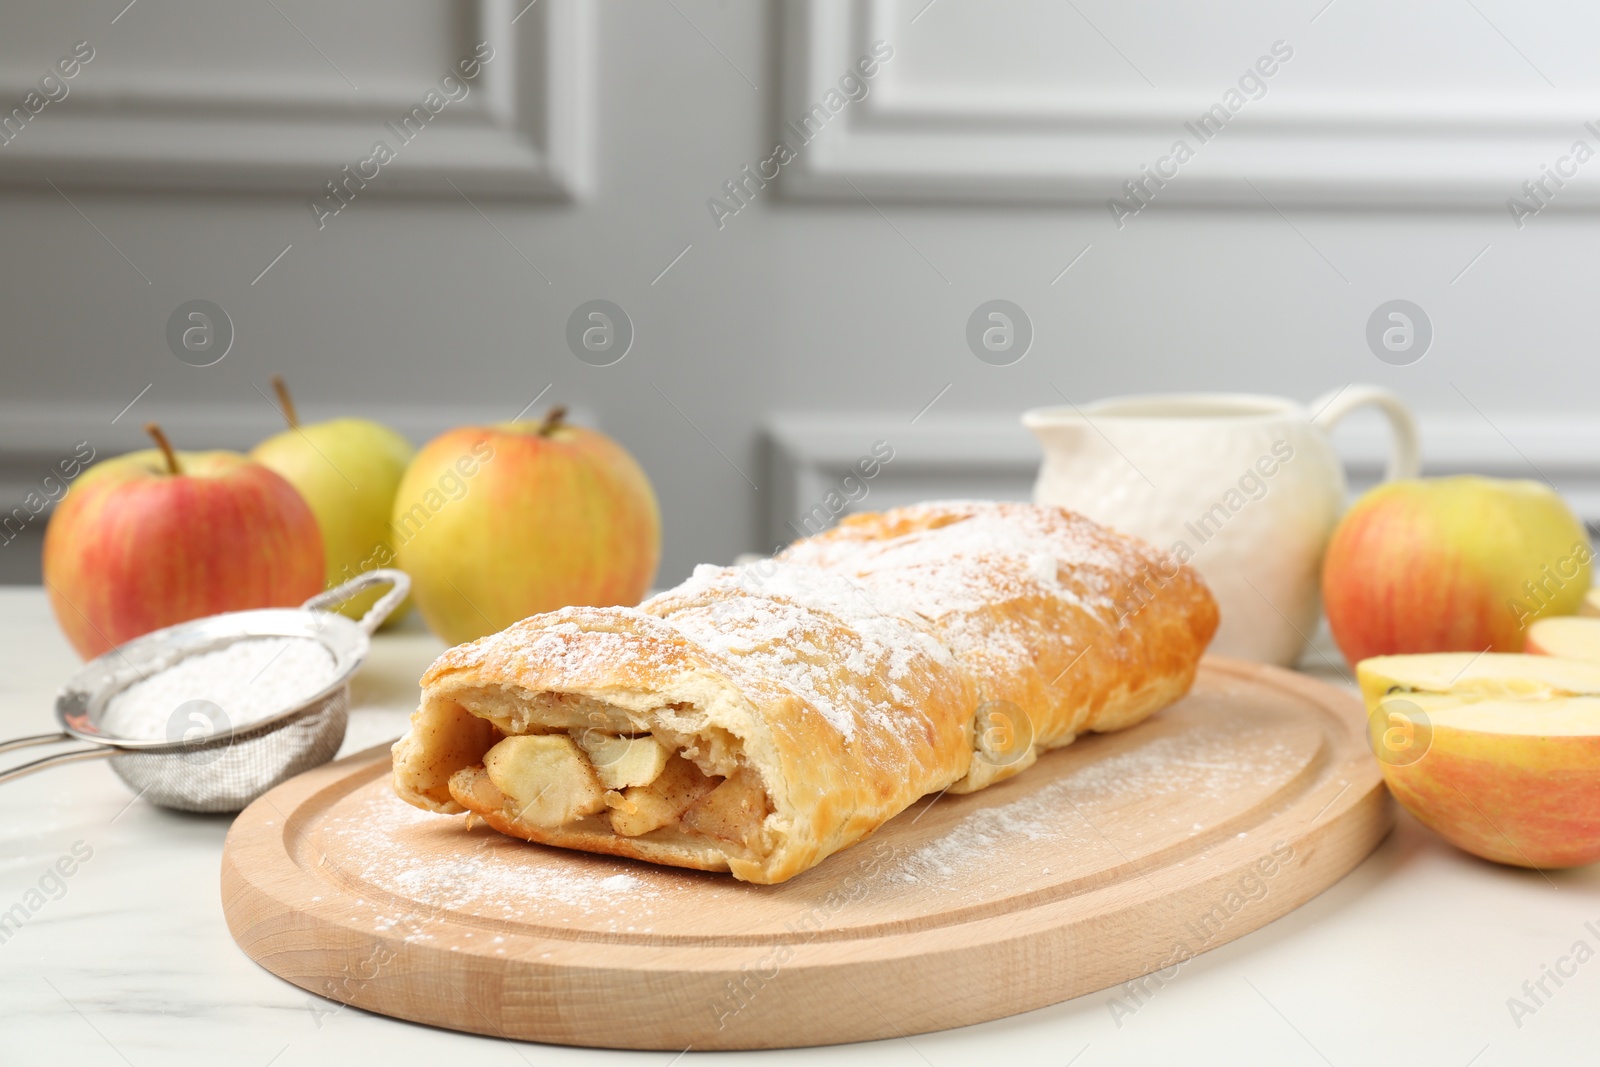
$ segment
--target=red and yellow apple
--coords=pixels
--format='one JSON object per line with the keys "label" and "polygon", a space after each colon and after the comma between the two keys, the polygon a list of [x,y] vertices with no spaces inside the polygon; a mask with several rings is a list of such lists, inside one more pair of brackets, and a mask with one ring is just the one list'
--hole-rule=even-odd
{"label": "red and yellow apple", "polygon": [[47,527],[43,552],[43,574],[56,618],[75,649],[87,659],[152,630],[216,613],[264,607],[298,605],[322,589],[324,548],[314,515],[292,485],[270,470],[232,452],[175,453],[158,427],[146,427],[161,447],[102,461],[84,473],[56,511]]}
{"label": "red and yellow apple", "polygon": [[[325,581],[328,588],[346,582],[360,573],[392,562],[395,553],[389,526],[398,485],[416,449],[401,434],[381,424],[362,418],[344,418],[302,425],[283,379],[272,379],[288,428],[255,446],[249,457],[273,470],[294,485],[311,509],[321,531],[325,560]],[[338,610],[357,619],[387,590],[379,589],[356,595]],[[389,615],[389,621],[398,621],[407,609],[403,606]]]}
{"label": "red and yellow apple", "polygon": [[432,631],[453,644],[498,631],[527,616],[569,605],[634,605],[644,596],[654,576],[660,554],[660,520],[656,497],[642,468],[620,445],[599,432],[566,424],[564,408],[555,408],[542,422],[526,421],[451,430],[422,447],[407,470],[397,494],[391,523],[399,566],[411,576],[414,601]]}
{"label": "red and yellow apple", "polygon": [[1377,657],[1359,663],[1358,676],[1369,715],[1369,738],[1391,792],[1418,820],[1464,850],[1495,862],[1535,868],[1570,867],[1600,861],[1600,663],[1515,653],[1442,653]]}
{"label": "red and yellow apple", "polygon": [[1538,617],[1576,613],[1589,587],[1592,553],[1583,526],[1558,494],[1541,483],[1465,476],[1389,482],[1370,491],[1353,505],[1332,534],[1323,567],[1323,595],[1332,634],[1350,663],[1386,654],[1461,651],[1521,651],[1527,624]]}

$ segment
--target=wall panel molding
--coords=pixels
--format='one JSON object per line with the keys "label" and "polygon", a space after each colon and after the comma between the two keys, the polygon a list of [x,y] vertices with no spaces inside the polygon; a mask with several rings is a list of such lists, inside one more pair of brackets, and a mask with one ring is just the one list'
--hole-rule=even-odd
{"label": "wall panel molding", "polygon": [[[220,84],[152,66],[108,83],[91,62],[76,78],[66,99],[47,106],[9,143],[0,146],[0,183],[152,190],[208,190],[316,194],[345,167],[370,156],[375,140],[397,141],[385,126],[422,102],[423,89],[406,88],[412,79],[380,78],[346,97],[312,90],[290,71]],[[496,51],[466,98],[451,103],[387,165],[363,193],[459,196],[451,181],[465,194],[515,198],[580,198],[592,185],[594,0],[542,0],[529,8],[512,0],[474,0],[461,6],[450,63],[470,55],[474,44],[486,40]],[[8,107],[22,99],[39,73],[31,66],[0,69],[0,99]],[[420,83],[435,84],[449,69],[406,71]]]}
{"label": "wall panel molding", "polygon": [[[1553,91],[1534,81],[1528,91],[1506,96],[1470,82],[1423,94],[1342,85],[1273,98],[1242,108],[1213,140],[1201,142],[1184,127],[1218,101],[1226,82],[1207,92],[1158,90],[1137,81],[1080,89],[1018,81],[1001,68],[976,81],[969,72],[949,84],[903,83],[890,62],[867,98],[843,108],[783,172],[783,193],[798,198],[1048,203],[1102,207],[1182,137],[1197,151],[1155,195],[1152,206],[1207,205],[1353,207],[1476,207],[1506,211],[1506,200],[1581,137],[1600,150],[1600,104],[1600,94],[1589,90]],[[910,20],[928,7],[925,0],[799,0],[784,9],[782,119],[794,119],[818,103],[876,38],[888,40],[901,56],[925,42],[934,15],[914,30]],[[1557,210],[1600,207],[1600,184],[1579,181],[1561,189],[1548,205]],[[1310,54],[1315,37],[1297,25],[1304,54]],[[1265,52],[1275,36],[1264,29],[1258,50]],[[1077,28],[1085,36],[1095,32],[1085,20]]]}

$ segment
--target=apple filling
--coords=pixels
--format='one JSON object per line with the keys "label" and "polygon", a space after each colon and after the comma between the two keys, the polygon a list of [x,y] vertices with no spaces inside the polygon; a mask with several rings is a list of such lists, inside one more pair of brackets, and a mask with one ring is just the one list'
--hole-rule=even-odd
{"label": "apple filling", "polygon": [[770,807],[755,774],[741,765],[726,775],[706,774],[694,761],[650,735],[631,736],[589,728],[567,732],[513,734],[502,738],[486,752],[480,764],[458,770],[449,780],[449,790],[458,802],[473,810],[498,810],[515,822],[542,829],[606,829],[622,837],[639,837],[659,831],[705,837],[747,852],[755,844]]}

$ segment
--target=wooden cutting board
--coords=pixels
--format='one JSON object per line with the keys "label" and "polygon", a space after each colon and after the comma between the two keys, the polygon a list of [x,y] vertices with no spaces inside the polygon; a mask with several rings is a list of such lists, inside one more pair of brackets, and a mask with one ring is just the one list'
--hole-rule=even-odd
{"label": "wooden cutting board", "polygon": [[1145,976],[1146,991],[1174,978],[1185,959],[1257,929],[1316,895],[1357,865],[1389,831],[1394,814],[1364,736],[1359,700],[1309,678],[1254,664],[1208,658],[1191,696],[1131,731],[1086,738],[1044,757],[1026,773],[982,792],[920,801],[868,840],[783,885],[773,886],[528,844],[411,808],[391,794],[387,747],[360,753],[282,784],[246,809],[228,833],[221,892],[229,928],[245,952],[268,970],[314,993],[386,1015],[483,1034],[566,1044],[671,1050],[808,1046],[927,1032],[1015,1014]]}

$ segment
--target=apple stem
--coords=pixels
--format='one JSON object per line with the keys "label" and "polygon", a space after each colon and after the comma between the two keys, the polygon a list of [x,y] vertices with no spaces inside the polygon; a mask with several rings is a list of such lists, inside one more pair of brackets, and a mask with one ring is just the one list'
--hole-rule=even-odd
{"label": "apple stem", "polygon": [[153,438],[163,454],[167,463],[169,473],[173,475],[183,474],[175,452],[168,438],[158,424],[151,422],[144,425],[145,431]]}
{"label": "apple stem", "polygon": [[271,383],[278,398],[280,407],[290,429],[299,427],[299,421],[296,409],[284,379],[281,375],[273,375]]}
{"label": "apple stem", "polygon": [[568,410],[566,405],[556,405],[548,411],[537,432],[541,436],[549,436],[562,425]]}

